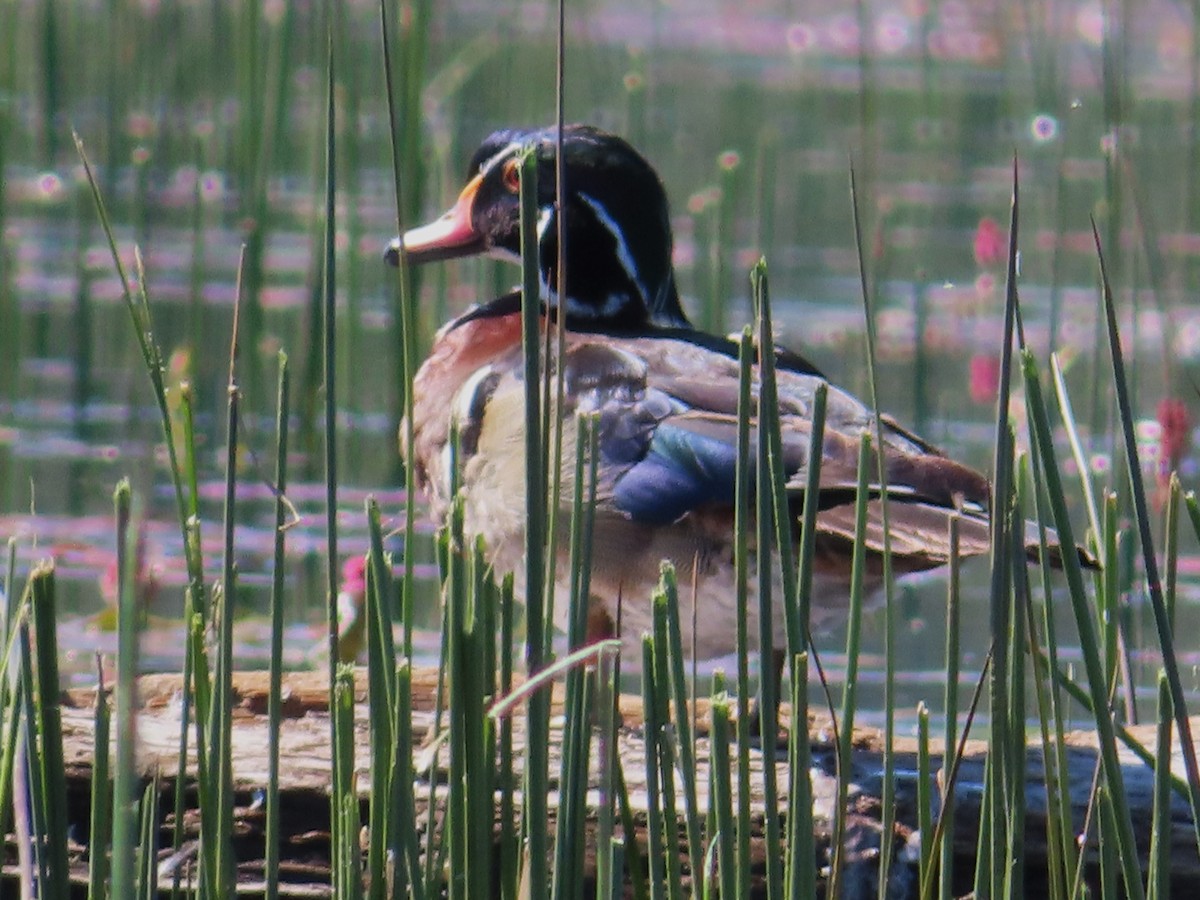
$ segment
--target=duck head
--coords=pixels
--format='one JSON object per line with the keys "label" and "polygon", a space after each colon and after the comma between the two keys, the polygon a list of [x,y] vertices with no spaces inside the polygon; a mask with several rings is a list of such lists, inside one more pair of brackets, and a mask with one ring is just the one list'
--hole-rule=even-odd
{"label": "duck head", "polygon": [[[402,239],[409,263],[436,261],[483,253],[520,262],[519,166],[525,150],[535,153],[538,174],[537,225],[541,301],[551,308],[565,310],[569,328],[617,331],[690,326],[678,298],[671,258],[672,238],[667,198],[659,177],[647,161],[623,139],[590,126],[573,125],[563,128],[566,301],[558,298],[558,213],[556,207],[557,129],[496,131],[485,140],[471,159],[467,182],[453,207],[434,222],[406,232]],[[399,264],[400,238],[389,245],[385,258],[394,265]]]}

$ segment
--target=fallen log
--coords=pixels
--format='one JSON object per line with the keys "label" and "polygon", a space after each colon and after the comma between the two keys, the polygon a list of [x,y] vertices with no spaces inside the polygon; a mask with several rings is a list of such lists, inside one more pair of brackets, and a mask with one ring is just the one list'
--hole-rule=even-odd
{"label": "fallen log", "polygon": [[[329,896],[329,748],[328,687],[324,673],[295,672],[285,675],[281,732],[282,878],[285,898]],[[233,745],[239,897],[262,894],[265,813],[257,799],[267,781],[267,673],[244,672],[234,675]],[[159,776],[162,821],[171,821],[180,726],[180,676],[150,674],[139,679],[137,769],[144,780]],[[858,866],[845,884],[845,896],[876,896],[876,859],[882,836],[879,818],[884,749],[878,731],[856,730],[848,818]],[[86,830],[92,767],[94,690],[76,689],[65,693],[61,702],[70,822]],[[897,787],[896,865],[890,877],[891,896],[916,896],[915,864],[904,846],[914,847],[917,816],[917,748],[915,740],[901,738],[894,744]],[[968,743],[955,788],[955,871],[964,879],[973,870],[986,747],[977,741]],[[1045,790],[1041,749],[1032,745],[1027,755],[1027,897],[1044,895],[1046,850]],[[828,849],[836,788],[831,722],[813,715],[809,722],[817,845],[823,854]],[[1171,882],[1182,897],[1200,892],[1200,861],[1188,806],[1179,796],[1172,795],[1170,840]],[[644,812],[646,801],[640,699],[622,695],[618,747],[633,808]],[[1066,737],[1074,833],[1081,832],[1098,760],[1094,733],[1076,732]],[[1148,847],[1154,774],[1128,750],[1121,750],[1125,784],[1144,861]],[[370,790],[365,670],[356,672],[356,758],[358,790],[365,806]],[[413,734],[419,737],[432,729],[437,671],[423,668],[413,673]],[[751,749],[753,808],[762,812],[762,766],[774,764],[784,817],[788,808],[786,753],[770,748],[767,756],[757,747]],[[702,807],[707,804],[709,749],[706,702],[698,703],[696,755]],[[427,782],[416,796],[429,797],[429,779],[443,783],[448,764],[445,748],[429,751],[418,777]],[[552,758],[561,735],[562,692],[555,690]],[[189,791],[185,827],[194,837],[197,821],[195,791]],[[1094,827],[1084,846],[1092,875],[1098,862]],[[754,855],[761,863],[769,849],[761,832],[754,835]],[[1153,746],[1153,726],[1129,729],[1146,746]],[[82,844],[74,848],[79,883],[87,876]],[[522,747],[521,716],[514,719],[515,743]],[[10,863],[2,870],[5,882],[15,876]],[[1180,754],[1175,752],[1173,771],[1183,772]],[[162,865],[180,865],[164,851]],[[189,758],[186,771],[194,779],[195,759]],[[445,798],[440,787],[434,791],[435,804]],[[5,862],[14,858],[11,835]],[[429,810],[423,809],[422,829],[429,820]],[[934,771],[941,766],[935,746]]]}

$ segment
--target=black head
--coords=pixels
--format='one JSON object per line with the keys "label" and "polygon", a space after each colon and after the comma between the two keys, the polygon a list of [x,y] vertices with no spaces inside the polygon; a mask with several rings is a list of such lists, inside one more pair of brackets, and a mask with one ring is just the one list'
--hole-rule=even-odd
{"label": "black head", "polygon": [[[490,135],[472,157],[466,184],[453,208],[432,223],[409,231],[403,237],[408,260],[415,262],[447,259],[481,253],[520,259],[518,167],[524,150],[531,147],[536,156],[538,173],[538,252],[542,299],[551,307],[563,307],[572,326],[608,330],[688,326],[678,298],[671,261],[672,239],[666,195],[658,176],[646,160],[623,139],[586,125],[570,125],[563,132],[566,226],[566,300],[560,304],[557,292],[558,227],[555,203],[557,129],[551,128],[533,131],[503,130]],[[388,247],[387,260],[399,263],[399,238]]]}

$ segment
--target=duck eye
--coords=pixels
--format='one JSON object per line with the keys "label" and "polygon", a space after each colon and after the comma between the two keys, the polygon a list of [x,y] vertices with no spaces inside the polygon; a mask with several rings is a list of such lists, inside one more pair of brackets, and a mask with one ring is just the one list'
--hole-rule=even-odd
{"label": "duck eye", "polygon": [[502,182],[507,190],[515,194],[519,192],[519,170],[517,160],[509,160],[504,163],[501,171]]}

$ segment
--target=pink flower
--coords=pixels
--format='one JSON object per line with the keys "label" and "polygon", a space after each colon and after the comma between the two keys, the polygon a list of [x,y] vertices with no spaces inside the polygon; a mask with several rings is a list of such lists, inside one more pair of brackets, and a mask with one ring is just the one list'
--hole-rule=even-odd
{"label": "pink flower", "polygon": [[342,590],[351,593],[365,593],[365,573],[366,561],[364,556],[360,555],[350,556],[344,563],[342,570]]}
{"label": "pink flower", "polygon": [[1186,405],[1180,398],[1166,397],[1159,401],[1156,412],[1156,418],[1161,428],[1160,445],[1160,466],[1169,471],[1176,469],[1188,445],[1191,425],[1189,412]]}
{"label": "pink flower", "polygon": [[995,402],[999,387],[1001,364],[999,357],[989,354],[978,353],[969,360],[969,393],[972,401],[977,404],[985,404]]}
{"label": "pink flower", "polygon": [[[160,588],[159,573],[158,566],[150,563],[146,543],[145,531],[138,526],[134,555],[131,561],[133,590],[138,608],[144,611],[152,605],[157,598]],[[102,597],[109,606],[116,607],[119,601],[119,582],[118,561],[115,555],[110,558],[100,579],[100,588]]]}
{"label": "pink flower", "polygon": [[975,260],[980,267],[987,268],[997,266],[1004,262],[1007,258],[1007,241],[1004,233],[996,220],[990,217],[984,217],[979,221],[973,240],[973,251]]}

